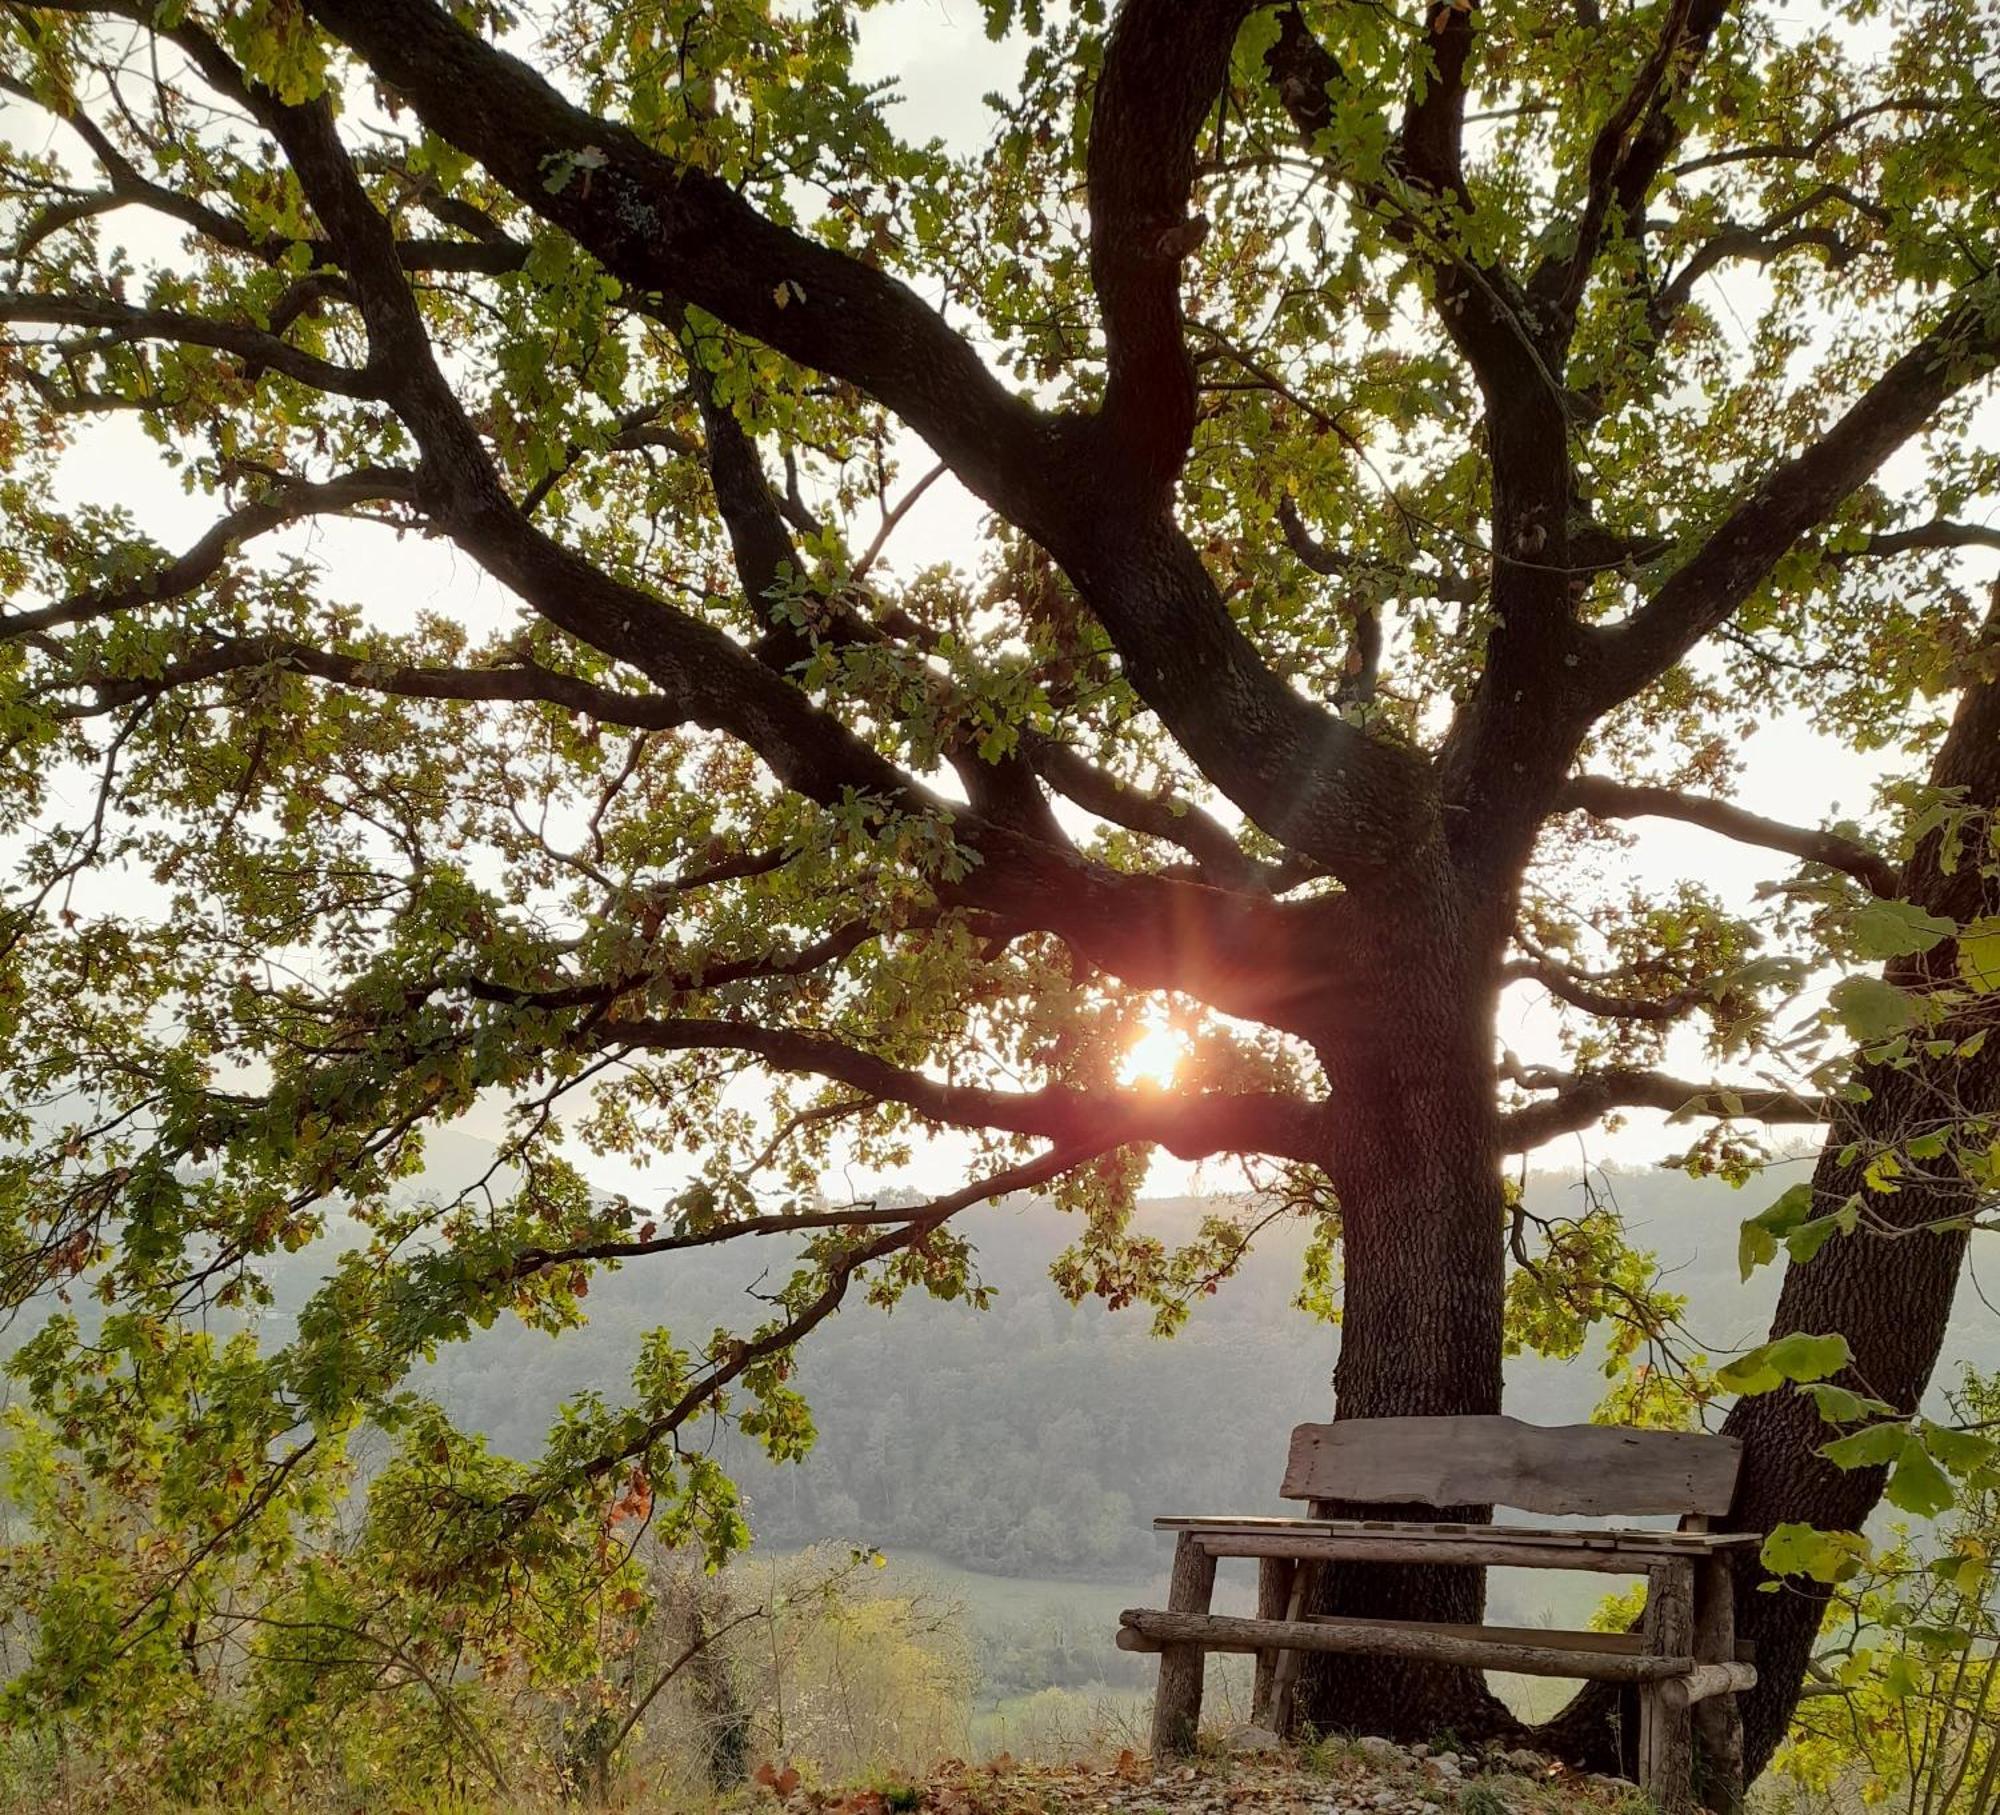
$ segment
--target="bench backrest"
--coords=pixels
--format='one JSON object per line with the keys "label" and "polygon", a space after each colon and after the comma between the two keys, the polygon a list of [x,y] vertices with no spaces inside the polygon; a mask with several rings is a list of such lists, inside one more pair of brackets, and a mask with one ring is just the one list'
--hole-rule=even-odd
{"label": "bench backrest", "polygon": [[1436,1508],[1497,1504],[1535,1513],[1590,1515],[1721,1515],[1729,1510],[1739,1465],[1740,1443],[1734,1438],[1596,1425],[1536,1426],[1503,1416],[1362,1418],[1295,1427],[1282,1492],[1284,1498],[1368,1503],[1416,1503]]}

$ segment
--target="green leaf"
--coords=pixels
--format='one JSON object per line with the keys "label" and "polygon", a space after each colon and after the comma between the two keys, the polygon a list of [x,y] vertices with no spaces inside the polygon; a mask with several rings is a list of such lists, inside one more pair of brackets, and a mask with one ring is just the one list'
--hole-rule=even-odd
{"label": "green leaf", "polygon": [[1900,900],[1877,900],[1864,907],[1854,918],[1852,933],[1856,949],[1867,958],[1884,959],[1918,954],[1929,950],[1957,931],[1955,922],[1926,912],[1914,903]]}
{"label": "green leaf", "polygon": [[1777,1239],[1757,1218],[1745,1220],[1740,1229],[1738,1259],[1741,1279],[1747,1282],[1759,1267],[1775,1259],[1777,1252]]}
{"label": "green leaf", "polygon": [[1793,1333],[1767,1346],[1768,1361],[1787,1379],[1800,1382],[1820,1380],[1834,1374],[1851,1364],[1852,1353],[1846,1338],[1838,1333],[1819,1335]]}
{"label": "green leaf", "polygon": [[1804,1383],[1800,1390],[1813,1400],[1823,1419],[1830,1423],[1849,1424],[1858,1422],[1865,1417],[1893,1416],[1893,1408],[1885,1402],[1862,1395],[1830,1383]]}
{"label": "green leaf", "polygon": [[1841,1230],[1841,1219],[1838,1214],[1818,1218],[1801,1225],[1786,1236],[1785,1245],[1791,1259],[1801,1264],[1809,1262],[1830,1237]]}
{"label": "green leaf", "polygon": [[1892,1419],[1823,1445],[1820,1453],[1843,1470],[1892,1464],[1900,1457],[1909,1438],[1908,1426]]}
{"label": "green leaf", "polygon": [[1916,1016],[1916,1004],[1906,992],[1876,976],[1853,976],[1840,980],[1829,992],[1828,1002],[1839,1024],[1856,1040],[1866,1045],[1885,1040],[1908,1028]]}
{"label": "green leaf", "polygon": [[1947,1510],[1954,1502],[1956,1496],[1950,1480],[1929,1453],[1919,1435],[1910,1432],[1884,1490],[1886,1498],[1899,1509],[1922,1517],[1933,1517]]}
{"label": "green leaf", "polygon": [[1771,1205],[1740,1227],[1738,1256],[1741,1278],[1747,1281],[1758,1267],[1775,1258],[1778,1238],[1787,1236],[1810,1218],[1815,1193],[1810,1182],[1801,1182],[1790,1187]]}
{"label": "green leaf", "polygon": [[1866,1540],[1853,1533],[1823,1531],[1803,1523],[1789,1523],[1777,1525],[1766,1538],[1759,1557],[1765,1569],[1775,1576],[1801,1575],[1828,1585],[1848,1580],[1859,1572],[1867,1554]]}
{"label": "green leaf", "polygon": [[1994,1440],[1974,1432],[1960,1430],[1921,1420],[1918,1429],[1929,1452],[1944,1468],[1954,1475],[1966,1475],[1990,1462],[2000,1447]]}
{"label": "green leaf", "polygon": [[1893,1150],[1884,1150],[1873,1156],[1863,1171],[1864,1182],[1869,1189],[1881,1194],[1893,1194],[1899,1187],[1893,1182],[1904,1175],[1905,1170],[1899,1157]]}
{"label": "green leaf", "polygon": [[1981,995],[2000,989],[2000,916],[1985,916],[1970,922],[1959,935],[1957,957],[1959,975],[1968,986]]}
{"label": "green leaf", "polygon": [[1853,1359],[1846,1339],[1839,1334],[1815,1335],[1795,1333],[1752,1350],[1720,1369],[1716,1376],[1717,1384],[1727,1391],[1748,1395],[1770,1391],[1787,1381],[1816,1381],[1841,1371]]}

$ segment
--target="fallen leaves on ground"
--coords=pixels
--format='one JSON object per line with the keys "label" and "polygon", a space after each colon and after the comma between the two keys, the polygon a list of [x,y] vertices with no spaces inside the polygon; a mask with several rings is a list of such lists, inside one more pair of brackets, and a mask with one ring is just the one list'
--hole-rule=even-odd
{"label": "fallen leaves on ground", "polygon": [[1006,1755],[976,1765],[950,1760],[916,1783],[878,1777],[872,1785],[800,1786],[798,1771],[766,1765],[755,1774],[755,1787],[727,1805],[731,1815],[1460,1815],[1460,1811],[1514,1815],[1618,1815],[1639,1806],[1633,1786],[1614,1779],[1579,1776],[1550,1763],[1538,1771],[1495,1759],[1406,1753],[1378,1741],[1362,1747],[1327,1746],[1304,1755],[1295,1751],[1231,1754],[1155,1770],[1150,1759],[1127,1749],[1108,1762],[1060,1765],[1021,1764]]}

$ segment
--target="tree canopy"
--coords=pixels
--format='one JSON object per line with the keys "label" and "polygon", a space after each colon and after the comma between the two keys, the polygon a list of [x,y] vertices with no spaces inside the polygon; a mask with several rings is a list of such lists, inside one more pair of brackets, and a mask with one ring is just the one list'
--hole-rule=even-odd
{"label": "tree canopy", "polygon": [[[9,1301],[72,1296],[13,1363],[63,1454],[148,1500],[152,1535],[48,1643],[52,1684],[135,1642],[168,1649],[235,1561],[326,1505],[357,1429],[396,1432],[402,1503],[492,1593],[516,1565],[580,1566],[614,1502],[722,1551],[742,1535],[731,1489],[694,1434],[723,1415],[782,1458],[811,1440],[792,1347],[852,1295],[980,1295],[968,1210],[1007,1192],[1045,1189],[1080,1216],[1066,1283],[1176,1320],[1274,1214],[1319,1219],[1318,1280],[1342,1301],[1341,1412],[1495,1410],[1503,1348],[1620,1320],[1635,1362],[1666,1341],[1673,1308],[1606,1222],[1574,1232],[1524,1224],[1502,1162],[1636,1108],[1684,1115],[1701,1164],[1752,1170],[1761,1126],[1835,1124],[1874,1193],[1946,1117],[1856,1135],[1856,1064],[1970,1063],[1991,989],[1992,628],[1977,592],[1996,480],[1996,14],[1984,0],[1854,1],[1820,15],[1718,0],[1381,6],[1349,0],[984,1],[1006,81],[978,152],[910,140],[855,47],[891,10],[830,0],[436,6],[431,0],[73,0],[0,19],[9,142],[0,158],[0,542],[5,1104],[0,1256]],[[775,1232],[809,1238],[760,1328],[650,1336],[625,1399],[567,1406],[539,1463],[499,1465],[407,1392],[415,1361],[503,1314],[557,1329],[582,1317],[592,1269]],[[1835,825],[1803,776],[1795,824],[1735,804],[1739,743],[1778,717],[1882,758],[1882,799]],[[451,608],[352,588],[304,531],[331,518],[443,545],[491,584]],[[1753,908],[1626,863],[1661,817],[1766,850],[1775,887]],[[1131,1219],[1150,1152],[1240,1161],[1246,1194],[1173,1250]],[[80,463],[140,443],[211,515],[185,546],[76,489]],[[827,1202],[840,1160],[893,1169],[935,1130],[962,1131],[970,1175],[926,1203]],[[312,1244],[334,1206],[365,1226],[283,1341],[256,1335],[266,1258]],[[502,1166],[468,1191],[412,1195],[428,1132],[498,1101],[511,1117]],[[964,489],[985,515],[948,566],[900,562],[898,535],[935,487]],[[1977,1067],[1953,1094],[1950,1191],[1976,1194],[1996,1101]],[[691,1164],[693,1184],[645,1204],[590,1191],[590,1152]],[[1548,1002],[1548,1051],[1503,1052],[1494,1017],[1503,990]],[[1123,1080],[1148,1028],[1185,1043],[1172,1085]]]}

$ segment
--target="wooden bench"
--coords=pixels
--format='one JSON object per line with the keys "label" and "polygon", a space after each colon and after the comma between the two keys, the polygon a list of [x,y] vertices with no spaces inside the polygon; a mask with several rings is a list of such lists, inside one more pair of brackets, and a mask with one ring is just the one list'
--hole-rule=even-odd
{"label": "wooden bench", "polygon": [[[1707,1805],[1732,1812],[1742,1803],[1742,1727],[1735,1696],[1755,1683],[1755,1667],[1736,1642],[1731,1552],[1760,1541],[1754,1533],[1708,1533],[1707,1520],[1729,1510],[1741,1446],[1726,1437],[1599,1426],[1537,1427],[1504,1417],[1394,1418],[1300,1425],[1293,1433],[1282,1496],[1312,1502],[1310,1518],[1160,1517],[1154,1528],[1178,1533],[1166,1609],[1123,1612],[1118,1646],[1161,1655],[1152,1740],[1156,1759],[1190,1751],[1195,1741],[1208,1650],[1255,1653],[1254,1720],[1282,1734],[1305,1652],[1390,1656],[1473,1668],[1629,1682],[1639,1691],[1639,1781],[1667,1815],[1693,1808],[1693,1739],[1700,1733]],[[1649,1591],[1641,1630],[1624,1634],[1344,1618],[1312,1614],[1315,1574],[1331,1561],[1543,1568],[1645,1575]],[[1438,1523],[1325,1517],[1333,1502],[1453,1508],[1499,1505],[1535,1514],[1604,1517],[1680,1514],[1680,1531]],[[1217,1558],[1259,1558],[1258,1618],[1221,1617],[1210,1612]]]}

